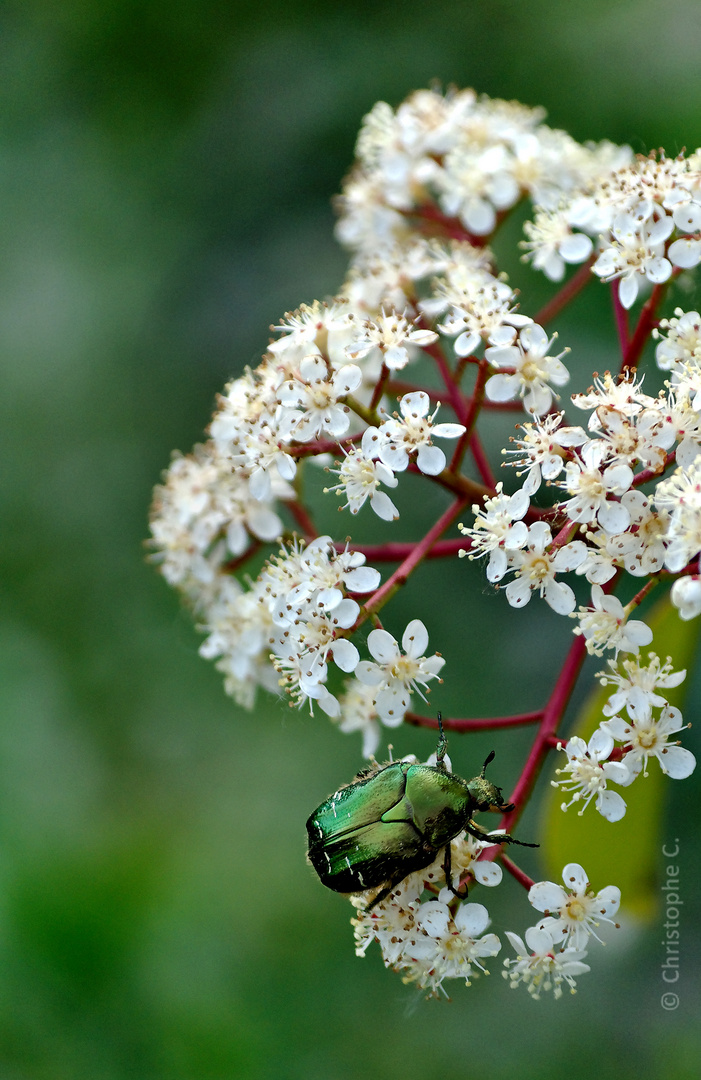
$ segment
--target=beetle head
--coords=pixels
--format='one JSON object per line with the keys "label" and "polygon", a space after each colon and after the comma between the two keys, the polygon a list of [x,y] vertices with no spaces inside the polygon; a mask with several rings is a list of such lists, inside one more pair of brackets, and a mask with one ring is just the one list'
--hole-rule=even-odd
{"label": "beetle head", "polygon": [[504,803],[502,790],[488,781],[482,775],[470,780],[467,784],[476,811],[486,811],[498,813],[507,813],[514,809],[513,804]]}
{"label": "beetle head", "polygon": [[475,805],[475,810],[502,813],[507,813],[515,809],[512,803],[504,804],[502,790],[485,779],[486,766],[492,761],[495,755],[492,750],[485,761],[480,775],[469,781],[467,785]]}

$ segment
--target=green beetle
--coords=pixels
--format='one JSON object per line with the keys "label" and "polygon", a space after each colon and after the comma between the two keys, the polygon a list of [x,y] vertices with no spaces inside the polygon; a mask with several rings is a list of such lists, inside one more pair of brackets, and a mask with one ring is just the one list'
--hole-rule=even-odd
{"label": "green beetle", "polygon": [[471,819],[475,811],[507,813],[514,809],[513,804],[505,804],[500,789],[485,779],[485,769],[494,757],[494,750],[489,754],[479,776],[467,781],[447,771],[444,761],[447,745],[441,717],[438,713],[439,735],[435,766],[398,761],[377,769],[363,771],[349,784],[341,788],[319,806],[307,820],[308,856],[323,885],[340,893],[355,893],[382,887],[365,911],[373,910],[407,875],[431,865],[441,849],[445,850],[443,867],[448,888],[462,900],[466,895],[453,888],[451,877],[451,840],[464,831],[481,840],[535,847],[504,833],[493,837]]}

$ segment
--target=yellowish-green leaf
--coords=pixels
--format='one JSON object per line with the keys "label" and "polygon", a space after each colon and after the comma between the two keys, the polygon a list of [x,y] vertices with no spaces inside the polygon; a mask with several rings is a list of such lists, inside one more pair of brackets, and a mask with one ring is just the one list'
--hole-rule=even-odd
{"label": "yellowish-green leaf", "polygon": [[[663,774],[656,760],[651,759],[648,777],[639,776],[629,788],[612,788],[621,793],[627,804],[626,815],[618,822],[609,822],[598,813],[592,803],[580,817],[575,804],[564,813],[560,808],[564,798],[561,788],[551,788],[545,801],[542,849],[549,880],[560,881],[563,867],[569,862],[581,863],[596,891],[609,884],[617,884],[621,890],[623,907],[627,913],[648,922],[655,913],[659,899],[656,877],[662,843],[661,830],[664,814],[663,808],[669,783],[676,783]],[[645,620],[654,632],[653,644],[661,658],[672,657],[674,670],[693,669],[701,621],[683,622],[666,596],[654,608]],[[598,687],[585,702],[569,735],[578,735],[587,741],[604,718],[602,709],[614,687]],[[670,702],[684,711],[685,692],[690,682],[690,674],[680,686],[663,692]]]}

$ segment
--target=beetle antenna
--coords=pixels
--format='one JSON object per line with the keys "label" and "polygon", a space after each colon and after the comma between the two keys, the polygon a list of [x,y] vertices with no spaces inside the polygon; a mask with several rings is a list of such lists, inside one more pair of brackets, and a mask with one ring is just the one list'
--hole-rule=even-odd
{"label": "beetle antenna", "polygon": [[491,763],[495,756],[495,752],[496,751],[492,750],[487,757],[484,763],[481,773],[481,778],[484,778],[487,765]]}
{"label": "beetle antenna", "polygon": [[439,711],[437,715],[439,731],[439,740],[436,752],[436,764],[438,768],[444,767],[443,763],[447,749],[447,739],[443,728],[442,715]]}

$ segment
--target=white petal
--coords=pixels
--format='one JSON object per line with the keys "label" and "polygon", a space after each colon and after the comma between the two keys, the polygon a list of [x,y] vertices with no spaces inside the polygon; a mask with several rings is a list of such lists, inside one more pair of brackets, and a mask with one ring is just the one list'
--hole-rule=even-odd
{"label": "white petal", "polygon": [[416,391],[403,396],[400,401],[400,408],[402,415],[407,416],[414,414],[420,417],[424,417],[428,414],[430,406],[430,400],[427,394],[422,391]]}
{"label": "white petal", "polygon": [[696,764],[695,755],[681,746],[667,746],[664,753],[658,756],[662,770],[673,779],[682,779],[688,777],[694,771]]}
{"label": "white petal", "polygon": [[639,620],[630,620],[626,625],[626,636],[635,646],[645,646],[650,644],[653,638],[653,632],[645,623]]}
{"label": "white petal", "polygon": [[383,520],[390,521],[399,519],[399,513],[396,507],[386,493],[382,492],[375,492],[370,499],[370,503],[372,510]]}
{"label": "white petal", "polygon": [[355,670],[355,675],[359,682],[367,686],[378,686],[384,682],[384,672],[375,664],[369,661],[361,661],[357,666]]}
{"label": "white petal", "polygon": [[619,299],[622,305],[625,309],[629,309],[636,300],[638,293],[638,282],[636,274],[631,273],[625,277],[621,278],[619,284]]}
{"label": "white petal", "polygon": [[421,620],[416,619],[411,621],[407,626],[402,638],[402,646],[406,655],[414,659],[418,658],[424,654],[428,645],[428,633],[426,628]]}
{"label": "white petal", "polygon": [[349,591],[360,593],[366,593],[372,591],[377,588],[380,582],[381,578],[380,572],[373,567],[362,566],[349,572],[344,575],[344,581]]}
{"label": "white petal", "polygon": [[520,388],[520,380],[517,374],[497,374],[488,379],[485,389],[486,396],[490,401],[497,402],[504,402],[513,400],[518,396]]}
{"label": "white petal", "polygon": [[583,233],[574,233],[567,237],[559,246],[559,253],[566,262],[571,264],[574,263],[584,262],[589,256],[593,248],[593,244],[591,238]]}
{"label": "white petal", "polygon": [[588,883],[588,878],[583,868],[580,864],[572,863],[568,863],[564,868],[562,873],[563,881],[567,890],[581,893],[586,891]]}
{"label": "white petal", "polygon": [[701,240],[682,238],[673,242],[669,249],[668,253],[669,257],[675,266],[682,268],[693,268],[701,262]]}
{"label": "white petal", "polygon": [[479,861],[473,864],[471,868],[475,878],[479,883],[487,887],[494,887],[501,883],[503,875],[501,866],[493,862]]}
{"label": "white petal", "polygon": [[538,356],[545,356],[548,345],[548,336],[542,327],[536,323],[532,323],[520,331],[520,341],[525,349],[530,352],[534,352]]}
{"label": "white petal", "polygon": [[369,633],[367,641],[368,647],[371,654],[379,663],[383,664],[392,663],[398,657],[398,648],[396,640],[384,629],[374,629]]}
{"label": "white petal", "polygon": [[521,608],[527,605],[531,597],[531,589],[526,577],[521,577],[510,582],[506,587],[505,591],[508,602],[513,608]]}
{"label": "white petal", "polygon": [[462,425],[454,423],[442,423],[431,427],[431,433],[432,437],[451,438],[457,438],[465,432],[466,428]]}
{"label": "white petal", "polygon": [[596,802],[596,807],[600,814],[610,822],[614,822],[619,820],[625,815],[626,807],[626,803],[618,793],[606,789],[598,794]]}
{"label": "white petal", "polygon": [[446,457],[443,451],[437,446],[423,444],[418,448],[417,461],[417,465],[420,471],[426,475],[433,476],[440,474],[446,466]]}
{"label": "white petal", "polygon": [[574,592],[568,584],[552,580],[547,583],[544,592],[544,598],[553,611],[561,615],[565,616],[573,612],[576,606],[576,600]]}
{"label": "white petal", "polygon": [[332,651],[334,664],[346,673],[350,673],[355,670],[359,662],[359,654],[355,645],[346,639],[340,638],[334,642]]}
{"label": "white petal", "polygon": [[611,535],[615,535],[624,532],[630,524],[630,515],[625,506],[620,503],[607,501],[597,510],[597,519],[602,528]]}
{"label": "white petal", "polygon": [[454,344],[454,349],[457,356],[462,357],[467,356],[474,352],[480,343],[481,340],[480,335],[474,332],[464,331],[457,338]]}
{"label": "white petal", "polygon": [[483,905],[476,903],[462,903],[459,908],[454,919],[457,929],[468,936],[473,938],[481,935],[490,923],[489,913]]}
{"label": "white petal", "polygon": [[528,896],[529,903],[537,910],[544,912],[549,911],[559,911],[567,903],[567,895],[561,886],[551,882],[543,881],[534,884],[529,891]]}
{"label": "white petal", "polygon": [[613,747],[616,736],[615,731],[611,730],[611,721],[607,721],[605,730],[601,725],[592,735],[587,748],[591,756],[598,761],[602,761],[609,757]]}

